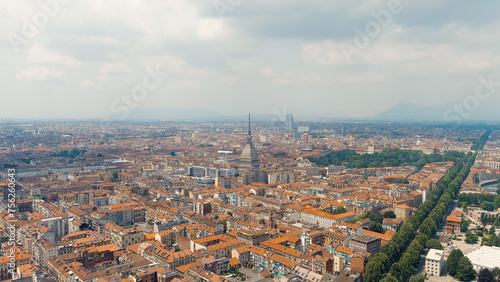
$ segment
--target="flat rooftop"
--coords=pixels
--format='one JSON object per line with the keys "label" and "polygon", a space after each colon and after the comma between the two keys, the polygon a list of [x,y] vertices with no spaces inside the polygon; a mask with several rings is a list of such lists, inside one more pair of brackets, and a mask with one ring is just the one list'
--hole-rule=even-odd
{"label": "flat rooftop", "polygon": [[481,248],[470,253],[466,255],[470,260],[473,265],[482,266],[480,267],[492,269],[495,267],[500,267],[500,247],[481,246]]}
{"label": "flat rooftop", "polygon": [[444,254],[444,250],[430,249],[426,257],[426,259],[439,261],[440,260],[441,260]]}

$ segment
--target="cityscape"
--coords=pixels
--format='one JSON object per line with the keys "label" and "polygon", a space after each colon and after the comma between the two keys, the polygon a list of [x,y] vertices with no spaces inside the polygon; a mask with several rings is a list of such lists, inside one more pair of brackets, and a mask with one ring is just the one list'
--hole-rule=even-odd
{"label": "cityscape", "polygon": [[0,281],[31,282],[273,282],[349,282],[500,281],[500,123],[498,90],[500,53],[498,2],[405,1],[327,2],[218,0],[212,1],[102,1],[24,0],[16,2],[0,1],[1,30],[5,36],[0,40],[3,110],[0,117]]}

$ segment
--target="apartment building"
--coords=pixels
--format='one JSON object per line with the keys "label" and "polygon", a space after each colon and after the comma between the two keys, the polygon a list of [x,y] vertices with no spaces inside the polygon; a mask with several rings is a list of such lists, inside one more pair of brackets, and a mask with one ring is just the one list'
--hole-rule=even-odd
{"label": "apartment building", "polygon": [[206,215],[212,213],[212,207],[210,202],[197,201],[195,204],[194,209],[196,214],[201,215]]}
{"label": "apartment building", "polygon": [[168,247],[172,247],[176,242],[177,244],[177,238],[176,233],[175,231],[170,229],[171,230],[166,230],[155,233],[155,240],[164,244]]}
{"label": "apartment building", "polygon": [[427,275],[432,276],[436,276],[434,277],[440,276],[444,266],[445,261],[444,260],[444,250],[430,249],[426,257],[425,262],[425,270],[427,274]]}
{"label": "apartment building", "polygon": [[319,274],[333,273],[333,269],[334,261],[331,257],[317,255],[313,257],[312,266],[312,271]]}
{"label": "apartment building", "polygon": [[381,239],[374,236],[369,235],[365,234],[360,234],[362,235],[356,235],[351,238],[348,245],[350,249],[357,250],[370,253],[370,254],[374,254],[380,251],[381,243]]}
{"label": "apartment building", "polygon": [[232,257],[238,259],[241,263],[241,265],[246,267],[269,271],[275,275],[279,276],[284,275],[291,272],[293,268],[300,265],[300,263],[259,247],[247,245],[237,248],[232,251]]}
{"label": "apartment building", "polygon": [[405,222],[406,222],[410,216],[411,211],[409,206],[405,204],[401,204],[403,205],[397,205],[395,208],[396,219],[397,218],[402,218],[404,223]]}
{"label": "apartment building", "polygon": [[48,242],[44,240],[34,242],[33,255],[33,260],[39,265],[46,267],[48,267],[48,260],[51,258],[70,253],[74,252],[74,247],[72,242],[67,241],[54,243]]}
{"label": "apartment building", "polygon": [[455,210],[446,218],[446,223],[445,230],[446,230],[451,233],[457,233],[461,232],[462,220],[463,215],[461,211]]}
{"label": "apartment building", "polygon": [[51,218],[47,218],[43,219],[36,223],[36,227],[44,226],[48,228],[52,231],[54,232],[54,237],[55,235],[56,240],[61,238],[68,234],[69,232],[69,218],[67,217],[53,217]]}
{"label": "apartment building", "polygon": [[177,267],[189,264],[194,262],[195,258],[190,250],[185,250],[177,252],[172,252],[165,248],[153,246],[146,248],[144,256],[159,264],[164,266],[170,270],[175,270]]}
{"label": "apartment building", "polygon": [[129,225],[136,223],[145,222],[146,209],[147,208],[137,203],[124,203],[120,204],[111,205],[109,208],[101,210],[101,213],[106,217],[104,218],[120,226]]}
{"label": "apartment building", "polygon": [[110,223],[109,223],[104,226],[109,229],[111,237],[111,242],[116,245],[122,248],[125,248],[130,245],[141,244],[144,240],[144,234],[143,230],[139,227],[131,227],[127,228],[123,227]]}
{"label": "apartment building", "polygon": [[355,212],[348,212],[340,214],[335,215],[315,209],[305,209],[301,211],[301,220],[308,223],[321,227],[328,228],[332,227],[334,223],[339,222],[346,222],[355,217]]}
{"label": "apartment building", "polygon": [[[3,280],[8,280],[12,278],[12,274],[11,270],[12,268],[10,264],[11,262],[11,258],[5,255],[0,257],[0,280],[5,281]],[[15,267],[15,271],[20,266],[26,265],[31,263],[31,255],[30,255],[23,250],[17,247],[15,247],[14,259]]]}
{"label": "apartment building", "polygon": [[384,228],[396,231],[403,225],[403,219],[401,218],[384,218],[382,226]]}

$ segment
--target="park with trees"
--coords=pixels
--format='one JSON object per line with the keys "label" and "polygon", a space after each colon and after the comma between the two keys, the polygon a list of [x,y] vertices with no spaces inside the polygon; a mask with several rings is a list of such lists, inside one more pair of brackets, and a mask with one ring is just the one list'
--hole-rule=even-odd
{"label": "park with trees", "polygon": [[361,155],[351,150],[334,151],[322,156],[312,156],[307,159],[320,166],[344,165],[348,168],[361,168],[378,167],[401,166],[416,166],[419,170],[426,164],[434,162],[442,162],[451,161],[455,162],[464,157],[465,154],[457,151],[448,151],[443,154],[425,154],[419,150],[414,150],[392,149],[386,148],[380,152],[376,152],[372,154],[365,154]]}
{"label": "park with trees", "polygon": [[[380,281],[384,279],[396,279],[396,281],[409,281],[420,261],[420,258],[424,251],[436,243],[430,240],[436,235],[438,226],[443,220],[452,205],[453,200],[457,197],[462,184],[466,178],[478,154],[469,152],[460,161],[456,162],[453,168],[439,181],[426,200],[396,233],[391,240],[382,247],[380,252],[372,256],[369,260],[366,266],[364,276],[364,281]],[[460,267],[461,271],[455,273],[457,279],[464,281],[470,281],[476,278],[476,273],[467,257],[463,259],[459,258],[455,264]],[[478,149],[482,149],[491,131],[487,130],[480,139],[474,143],[473,148]]]}

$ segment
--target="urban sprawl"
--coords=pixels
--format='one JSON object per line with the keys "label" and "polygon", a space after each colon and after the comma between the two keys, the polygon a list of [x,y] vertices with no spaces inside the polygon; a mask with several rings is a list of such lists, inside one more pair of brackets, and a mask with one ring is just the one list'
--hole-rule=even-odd
{"label": "urban sprawl", "polygon": [[456,126],[420,123],[315,121],[295,120],[291,113],[280,120],[250,120],[207,122],[182,122],[138,121],[105,123],[88,121],[0,122],[0,195],[3,199],[0,209],[0,281],[77,282],[281,281],[454,281],[497,281],[500,277],[500,195],[500,130],[491,125],[473,124]]}

